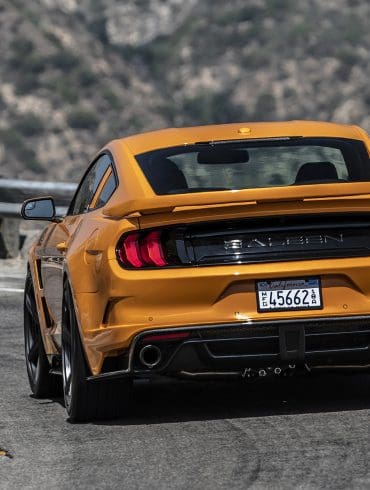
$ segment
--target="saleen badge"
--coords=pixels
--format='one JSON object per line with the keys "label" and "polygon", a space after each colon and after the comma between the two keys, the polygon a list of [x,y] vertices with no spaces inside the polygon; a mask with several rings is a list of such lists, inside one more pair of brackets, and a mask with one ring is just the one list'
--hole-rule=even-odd
{"label": "saleen badge", "polygon": [[239,239],[235,239],[231,240],[225,240],[224,243],[224,248],[226,251],[231,250],[241,250],[243,246],[243,241]]}

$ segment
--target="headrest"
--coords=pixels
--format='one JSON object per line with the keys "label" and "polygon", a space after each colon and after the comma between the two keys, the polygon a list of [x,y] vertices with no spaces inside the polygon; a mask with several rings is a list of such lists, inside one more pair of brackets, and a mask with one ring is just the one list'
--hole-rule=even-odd
{"label": "headrest", "polygon": [[295,183],[311,182],[326,181],[338,180],[338,176],[337,171],[333,163],[329,162],[309,162],[304,164],[299,168],[295,181]]}
{"label": "headrest", "polygon": [[149,161],[146,165],[142,165],[142,168],[148,180],[156,194],[166,194],[175,190],[184,190],[188,188],[187,182],[183,173],[171,159],[167,158],[159,160],[154,159]]}

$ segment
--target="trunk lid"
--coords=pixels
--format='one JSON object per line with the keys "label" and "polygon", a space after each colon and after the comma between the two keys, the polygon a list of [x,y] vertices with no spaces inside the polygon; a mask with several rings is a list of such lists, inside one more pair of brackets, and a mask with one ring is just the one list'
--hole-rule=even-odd
{"label": "trunk lid", "polygon": [[357,182],[355,183],[330,183],[310,185],[294,185],[286,187],[278,187],[222,191],[162,195],[140,196],[136,198],[130,198],[122,202],[122,198],[112,199],[103,210],[104,215],[111,218],[121,218],[136,214],[144,216],[161,213],[168,213],[198,209],[202,209],[238,207],[248,207],[266,203],[302,202],[345,199],[351,201],[355,199],[370,201],[370,182]]}
{"label": "trunk lid", "polygon": [[172,257],[176,255],[180,265],[198,266],[315,259],[324,258],[370,256],[370,195],[364,192],[364,184],[352,184],[343,186],[336,186],[336,194],[331,188],[321,194],[314,192],[298,194],[296,188],[294,193],[285,188],[285,195],[280,198],[275,194],[275,198],[264,193],[257,199],[243,202],[208,203],[204,205],[183,205],[175,206],[169,211],[159,207],[155,213],[140,215],[139,222],[141,230],[163,228],[163,244],[165,252]]}

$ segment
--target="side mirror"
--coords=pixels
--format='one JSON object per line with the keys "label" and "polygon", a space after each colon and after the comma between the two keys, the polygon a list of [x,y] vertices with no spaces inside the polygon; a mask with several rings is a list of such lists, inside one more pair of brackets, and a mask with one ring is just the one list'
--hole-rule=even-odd
{"label": "side mirror", "polygon": [[55,217],[55,205],[52,197],[41,197],[39,198],[29,199],[24,202],[21,209],[21,213],[22,217],[26,220],[45,220],[52,221]]}

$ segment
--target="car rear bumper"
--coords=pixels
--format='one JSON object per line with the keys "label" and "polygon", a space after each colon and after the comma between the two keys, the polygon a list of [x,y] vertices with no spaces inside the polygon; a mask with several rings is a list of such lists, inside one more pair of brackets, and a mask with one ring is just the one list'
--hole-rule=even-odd
{"label": "car rear bumper", "polygon": [[[128,352],[138,335],[164,329],[168,331],[191,328],[216,328],[220,325],[279,325],[292,320],[299,325],[329,317],[333,322],[337,318],[368,316],[370,311],[370,257],[358,258],[322,260],[269,264],[236,265],[150,271],[125,271],[115,263],[111,263],[111,281],[95,293],[77,293],[75,300],[87,359],[94,376],[109,370],[104,366],[113,358]],[[323,308],[319,310],[260,312],[257,306],[256,284],[257,280],[320,277]]]}
{"label": "car rear bumper", "polygon": [[[110,370],[108,363],[106,372],[89,377],[90,381],[116,377],[151,377],[157,375],[168,375],[220,373],[232,373],[243,376],[250,371],[261,370],[283,370],[293,366],[306,366],[310,368],[355,367],[370,367],[370,316],[343,316],[309,319],[263,321],[257,322],[169,328],[147,330],[135,336],[127,353],[116,359],[116,366],[121,365],[119,369]],[[148,367],[142,363],[141,351],[148,346],[153,346],[160,351],[160,360],[154,367]]]}

